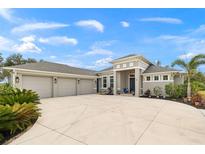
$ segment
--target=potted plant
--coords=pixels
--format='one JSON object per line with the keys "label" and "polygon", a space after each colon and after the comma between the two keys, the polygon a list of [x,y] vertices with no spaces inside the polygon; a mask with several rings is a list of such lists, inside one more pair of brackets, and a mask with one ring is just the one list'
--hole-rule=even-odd
{"label": "potted plant", "polygon": [[162,95],[162,91],[160,87],[155,87],[153,90],[156,97],[158,98]]}

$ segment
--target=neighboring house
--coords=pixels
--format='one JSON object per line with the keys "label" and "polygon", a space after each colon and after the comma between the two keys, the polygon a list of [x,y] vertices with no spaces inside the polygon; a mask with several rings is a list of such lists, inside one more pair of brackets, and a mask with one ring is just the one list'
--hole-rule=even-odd
{"label": "neighboring house", "polygon": [[175,69],[158,66],[156,66],[150,62],[142,56],[134,55],[127,55],[129,56],[122,57],[111,62],[113,66],[98,72],[90,70],[72,67],[67,65],[60,64],[47,62],[40,62],[36,63],[13,66],[3,68],[11,71],[11,75],[10,82],[13,86],[23,89],[30,89],[35,91],[39,94],[41,98],[64,96],[79,95],[86,94],[90,94],[98,92],[102,89],[106,89],[112,87],[115,95],[116,94],[126,88],[130,91],[129,92],[133,91],[135,94],[135,96],[141,96],[148,89],[153,92],[153,88],[157,86],[161,88],[164,96],[165,94],[165,85],[171,83],[176,84],[180,84],[184,82],[183,74],[176,70]]}

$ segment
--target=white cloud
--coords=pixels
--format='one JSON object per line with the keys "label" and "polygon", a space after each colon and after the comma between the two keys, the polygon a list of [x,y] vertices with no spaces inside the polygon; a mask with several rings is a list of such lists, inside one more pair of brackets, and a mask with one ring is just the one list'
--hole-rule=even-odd
{"label": "white cloud", "polygon": [[195,56],[197,54],[191,53],[186,53],[188,54],[183,54],[178,57],[181,59],[189,59]]}
{"label": "white cloud", "polygon": [[12,14],[12,10],[7,8],[0,8],[0,16],[5,19],[9,21],[11,21],[13,17]]}
{"label": "white cloud", "polygon": [[130,26],[129,22],[125,21],[121,21],[120,23],[122,27],[126,28]]}
{"label": "white cloud", "polygon": [[22,42],[34,42],[36,38],[34,35],[29,35],[31,36],[27,36],[20,39]]}
{"label": "white cloud", "polygon": [[86,53],[86,55],[111,55],[114,53],[112,51],[104,49],[99,49],[95,48],[97,49],[92,49],[92,50]]}
{"label": "white cloud", "polygon": [[108,67],[110,64],[110,63],[113,59],[110,57],[106,57],[108,58],[104,58],[96,60],[93,64],[93,65],[86,66],[87,69],[94,69],[92,70],[99,69],[97,70],[104,68],[104,67]]}
{"label": "white cloud", "polygon": [[9,39],[2,36],[0,36],[0,51],[6,50],[10,50],[11,45],[12,47],[13,41]]}
{"label": "white cloud", "polygon": [[94,48],[102,48],[107,47],[112,45],[117,41],[115,40],[110,40],[106,41],[98,41],[94,42],[92,46],[91,45],[92,50]]}
{"label": "white cloud", "polygon": [[31,35],[32,36],[27,36],[20,39],[21,43],[19,44],[14,45],[12,48],[13,51],[19,52],[23,53],[21,52],[27,52],[40,53],[42,50],[34,43],[35,39],[35,36]]}
{"label": "white cloud", "polygon": [[49,58],[54,59],[58,58],[57,57],[52,55],[50,56],[49,57]]}
{"label": "white cloud", "polygon": [[24,32],[37,30],[50,29],[54,29],[63,28],[69,26],[68,24],[58,23],[53,23],[41,22],[38,22],[34,23],[29,23],[18,26],[13,28],[12,31],[14,33]]}
{"label": "white cloud", "polygon": [[78,43],[77,39],[73,38],[69,38],[65,36],[54,36],[52,37],[44,38],[40,38],[39,41],[40,42],[45,44],[56,45],[66,44],[71,45],[77,45]]}
{"label": "white cloud", "polygon": [[104,32],[104,25],[98,21],[96,20],[81,20],[75,23],[77,26],[89,28],[93,28],[100,32]]}
{"label": "white cloud", "polygon": [[[185,35],[161,35],[157,37],[145,39],[144,42],[147,43],[151,43],[158,46],[162,49],[164,46],[165,50],[172,50],[172,52],[176,52],[177,50],[178,54],[180,54],[179,58],[184,59],[188,59],[197,54],[204,53],[205,53],[205,39],[194,36],[190,36],[189,33]],[[187,52],[187,54],[184,54],[182,53]]]}
{"label": "white cloud", "polygon": [[138,21],[149,22],[159,22],[163,23],[176,24],[182,24],[183,23],[181,19],[176,18],[162,17],[154,17],[150,18],[143,18]]}
{"label": "white cloud", "polygon": [[116,41],[117,40],[111,40],[107,41],[98,41],[94,42],[92,46],[90,48],[91,50],[84,54],[87,55],[111,55],[114,53],[110,50],[106,49],[103,48],[113,45]]}
{"label": "white cloud", "polygon": [[95,64],[96,67],[104,67],[108,65],[113,59],[110,57],[106,57],[108,58],[103,58],[96,61]]}

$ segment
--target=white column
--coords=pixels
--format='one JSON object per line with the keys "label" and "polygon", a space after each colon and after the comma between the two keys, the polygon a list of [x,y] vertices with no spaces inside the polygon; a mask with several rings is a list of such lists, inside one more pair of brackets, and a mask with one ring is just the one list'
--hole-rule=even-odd
{"label": "white column", "polygon": [[138,97],[140,96],[140,92],[141,84],[140,79],[141,81],[140,76],[140,69],[139,68],[135,68],[135,96]]}
{"label": "white column", "polygon": [[113,85],[114,83],[113,88],[113,94],[116,95],[117,93],[117,72],[115,71],[114,70],[113,75],[114,82]]}

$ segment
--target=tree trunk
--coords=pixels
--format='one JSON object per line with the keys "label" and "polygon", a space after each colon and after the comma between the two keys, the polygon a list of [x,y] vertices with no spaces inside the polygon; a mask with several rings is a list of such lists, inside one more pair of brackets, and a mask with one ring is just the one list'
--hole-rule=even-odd
{"label": "tree trunk", "polygon": [[191,101],[191,88],[190,77],[188,75],[188,82],[187,91],[187,95],[188,101]]}

